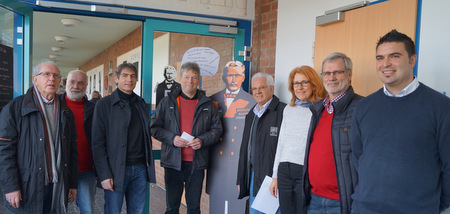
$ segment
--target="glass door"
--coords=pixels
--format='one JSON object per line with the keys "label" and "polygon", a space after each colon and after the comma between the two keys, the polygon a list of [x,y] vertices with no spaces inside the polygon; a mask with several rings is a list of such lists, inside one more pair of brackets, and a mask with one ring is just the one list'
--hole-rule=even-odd
{"label": "glass door", "polygon": [[[148,19],[144,22],[143,29],[143,61],[142,65],[144,70],[142,80],[142,94],[144,99],[148,102],[152,103],[152,109],[156,109],[156,93],[158,84],[167,81],[164,68],[168,66],[178,71],[182,61],[184,53],[193,48],[204,48],[211,49],[217,53],[219,57],[217,69],[217,73],[211,76],[202,76],[201,81],[201,89],[205,91],[206,95],[209,96],[225,88],[225,84],[222,79],[222,70],[226,63],[232,60],[243,61],[244,57],[239,55],[239,51],[244,49],[245,29],[238,29],[237,34],[230,34],[209,32],[209,25],[162,20]],[[179,78],[175,73],[174,79],[178,82]]]}
{"label": "glass door", "polygon": [[0,82],[0,108],[2,107],[15,97],[23,94],[24,90],[30,85],[30,60],[29,56],[30,51],[31,37],[32,9],[31,8],[15,0],[0,0]]}

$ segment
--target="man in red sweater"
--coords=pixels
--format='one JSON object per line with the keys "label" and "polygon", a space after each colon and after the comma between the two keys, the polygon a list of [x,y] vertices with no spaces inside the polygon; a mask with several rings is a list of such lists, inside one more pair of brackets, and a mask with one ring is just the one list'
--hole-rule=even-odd
{"label": "man in red sweater", "polygon": [[354,109],[356,104],[362,97],[356,94],[351,86],[352,68],[352,64],[351,59],[344,54],[336,52],[331,54],[323,61],[321,74],[323,78],[323,83],[328,95],[323,99],[310,107],[313,114],[311,121],[311,125],[308,137],[308,143],[306,151],[305,160],[304,180],[305,184],[306,205],[308,206],[308,214],[324,213],[337,214],[349,214],[351,210],[351,195],[356,184],[357,176],[351,158],[350,140],[351,120]]}
{"label": "man in red sweater", "polygon": [[88,79],[86,73],[80,70],[76,70],[69,72],[66,83],[65,94],[60,96],[62,101],[70,108],[74,115],[77,135],[78,159],[79,164],[78,169],[79,174],[78,187],[76,202],[81,214],[90,214],[94,212],[94,200],[96,179],[90,146],[91,138],[91,128],[94,106],[96,105],[88,101],[85,95]]}
{"label": "man in red sweater", "polygon": [[210,98],[204,95],[204,92],[198,89],[200,82],[200,68],[198,64],[193,62],[186,62],[180,67],[181,83],[181,91],[179,87],[162,99],[156,110],[155,119],[152,119],[151,132],[152,136],[161,142],[161,166],[164,167],[164,175],[166,191],[166,214],[178,214],[183,190],[187,191],[185,195],[187,206],[187,213],[200,214],[200,202],[205,171],[208,166],[209,152],[210,147],[218,142],[222,132],[222,126],[216,106]]}

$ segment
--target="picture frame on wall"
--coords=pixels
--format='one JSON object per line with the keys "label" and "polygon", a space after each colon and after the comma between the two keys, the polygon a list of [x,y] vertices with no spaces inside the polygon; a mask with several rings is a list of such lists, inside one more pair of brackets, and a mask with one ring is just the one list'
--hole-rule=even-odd
{"label": "picture frame on wall", "polygon": [[112,75],[113,71],[113,63],[112,59],[109,63],[109,75]]}

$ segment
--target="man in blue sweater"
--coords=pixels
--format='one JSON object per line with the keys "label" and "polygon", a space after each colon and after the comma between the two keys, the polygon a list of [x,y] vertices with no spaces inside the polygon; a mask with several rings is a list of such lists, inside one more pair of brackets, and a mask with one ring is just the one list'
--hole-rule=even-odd
{"label": "man in blue sweater", "polygon": [[355,167],[358,173],[358,182],[353,196],[352,213],[438,213],[448,208],[450,203],[450,99],[419,82],[413,75],[413,70],[417,59],[414,42],[406,35],[393,30],[378,40],[376,51],[377,72],[380,79],[384,84],[383,88],[359,102],[353,115],[352,144],[352,151]]}

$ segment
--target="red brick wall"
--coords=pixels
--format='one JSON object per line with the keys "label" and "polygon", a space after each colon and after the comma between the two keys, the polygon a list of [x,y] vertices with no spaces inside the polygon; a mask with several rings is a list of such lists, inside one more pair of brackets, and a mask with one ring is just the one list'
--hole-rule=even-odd
{"label": "red brick wall", "polygon": [[252,56],[251,65],[251,76],[258,72],[270,73],[268,74],[274,75],[275,67],[276,38],[277,16],[278,0],[255,0],[255,19],[252,24],[252,48],[253,50],[251,56]]}
{"label": "red brick wall", "polygon": [[141,46],[142,37],[141,26],[124,37],[116,43],[105,50],[78,68],[86,72],[102,64],[104,65],[104,74],[108,79],[108,89],[110,85],[112,89],[110,92],[107,88],[104,88],[102,96],[105,96],[110,94],[115,90],[116,86],[115,87],[114,73],[111,75],[109,75],[109,62],[113,60],[113,70],[114,72],[117,66],[117,57],[134,49]]}

